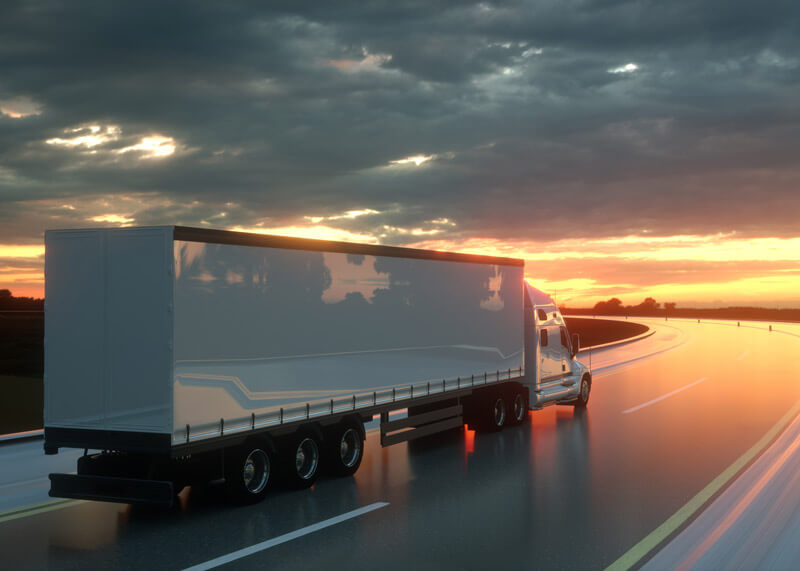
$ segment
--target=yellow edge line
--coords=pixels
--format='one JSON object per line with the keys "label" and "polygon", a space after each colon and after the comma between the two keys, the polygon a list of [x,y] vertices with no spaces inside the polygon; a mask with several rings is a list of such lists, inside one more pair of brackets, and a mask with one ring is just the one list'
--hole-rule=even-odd
{"label": "yellow edge line", "polygon": [[0,512],[0,517],[2,517],[12,513],[20,512],[35,508],[63,502],[70,501],[67,499],[63,499],[58,498],[35,504],[33,504],[12,509]]}
{"label": "yellow edge line", "polygon": [[761,438],[761,439],[662,524],[606,568],[606,571],[618,571],[630,569],[678,528],[687,520],[759,453],[795,418],[800,410],[800,400]]}
{"label": "yellow edge line", "polygon": [[19,512],[4,516],[0,512],[0,523],[23,518],[30,516],[57,510],[84,503],[84,500],[54,500],[13,510],[9,510],[3,513]]}

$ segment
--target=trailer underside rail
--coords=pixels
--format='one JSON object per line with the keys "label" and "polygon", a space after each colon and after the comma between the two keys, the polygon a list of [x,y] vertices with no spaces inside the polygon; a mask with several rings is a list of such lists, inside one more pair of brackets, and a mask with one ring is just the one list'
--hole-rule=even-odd
{"label": "trailer underside rail", "polygon": [[329,417],[355,412],[370,414],[407,406],[410,402],[446,394],[450,395],[464,390],[505,381],[521,379],[524,375],[523,366],[512,369],[498,370],[468,377],[459,377],[437,381],[428,381],[390,389],[354,394],[348,397],[307,403],[289,408],[282,408],[262,414],[252,414],[247,417],[232,419],[221,419],[217,422],[198,426],[186,425],[185,429],[176,431],[173,435],[173,445],[182,445],[187,446],[195,442],[301,422]]}

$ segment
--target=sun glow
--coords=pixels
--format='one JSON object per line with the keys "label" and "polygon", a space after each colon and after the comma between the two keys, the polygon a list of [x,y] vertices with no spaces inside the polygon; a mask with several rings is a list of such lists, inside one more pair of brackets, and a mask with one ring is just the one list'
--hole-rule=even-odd
{"label": "sun glow", "polygon": [[16,245],[0,244],[0,259],[5,258],[37,258],[43,255],[45,251],[44,245]]}
{"label": "sun glow", "polygon": [[65,130],[65,134],[70,133],[74,136],[64,138],[59,137],[48,139],[45,142],[50,145],[72,148],[80,148],[91,149],[98,146],[118,140],[121,134],[120,127],[113,125],[102,127],[98,125],[88,125],[88,126],[69,129]]}
{"label": "sun glow", "polygon": [[415,166],[419,166],[435,158],[437,155],[415,155],[417,156],[412,156],[402,159],[390,161],[390,164],[397,165],[405,165],[414,164]]}
{"label": "sun glow", "polygon": [[640,67],[636,64],[631,62],[621,66],[614,68],[608,70],[609,73],[616,74],[622,74],[631,73],[637,71]]}
{"label": "sun glow", "polygon": [[306,216],[303,218],[314,224],[324,221],[349,219],[353,219],[367,215],[380,214],[380,211],[366,208],[368,209],[360,209],[350,210],[338,215],[328,216]]}
{"label": "sun glow", "polygon": [[94,221],[92,222],[105,223],[118,224],[124,226],[129,226],[135,222],[135,218],[130,218],[124,215],[118,214],[107,214],[92,217],[87,220]]}
{"label": "sun glow", "polygon": [[137,152],[141,153],[140,158],[161,158],[169,156],[175,153],[176,147],[173,137],[166,137],[159,135],[155,135],[142,138],[139,143],[116,150],[115,153],[122,154],[132,152]]}
{"label": "sun glow", "polygon": [[45,249],[43,245],[30,245],[0,244],[0,289],[10,289],[15,296],[42,297],[43,293],[44,276],[41,267],[43,260]]}
{"label": "sun glow", "polygon": [[382,227],[384,231],[380,234],[380,238],[385,238],[391,235],[400,235],[423,236],[429,236],[438,234],[442,232],[442,230],[437,228],[431,229],[424,229],[419,227],[415,228],[398,227],[386,225]]}
{"label": "sun glow", "polygon": [[373,235],[348,231],[344,229],[321,225],[307,226],[294,225],[296,226],[268,227],[248,227],[236,226],[228,229],[235,231],[247,232],[270,235],[338,241],[367,243],[374,244],[378,243],[377,238]]}
{"label": "sun glow", "polygon": [[[373,244],[405,244],[409,247],[519,258],[525,259],[526,280],[553,295],[558,303],[573,307],[591,307],[598,301],[619,297],[626,305],[639,303],[647,296],[662,302],[677,302],[679,307],[745,305],[800,307],[800,237],[776,238],[747,238],[732,234],[655,236],[647,234],[626,236],[545,241],[447,237],[456,222],[443,217],[425,221],[421,226],[396,226],[377,224],[369,230],[340,228],[337,223],[350,224],[353,220],[385,213],[367,208],[356,208],[328,216],[307,216],[296,224],[231,225],[231,230],[263,234]],[[43,280],[41,270],[43,245],[0,244],[0,288],[9,288],[17,295],[41,296]],[[136,224],[136,212],[130,209],[131,204],[104,199],[94,201],[81,219],[100,224],[126,226]],[[55,200],[48,203],[53,212],[70,212],[74,205]],[[226,210],[220,210],[216,221],[231,219]],[[87,205],[77,204],[77,209],[83,212]]]}
{"label": "sun glow", "polygon": [[156,159],[163,158],[173,155],[178,147],[174,138],[156,134],[141,137],[137,143],[119,148],[112,148],[116,145],[123,144],[123,135],[121,127],[114,125],[103,126],[95,124],[91,124],[64,130],[64,136],[47,139],[45,143],[52,146],[78,150],[91,155],[100,155],[105,152],[106,157],[134,153],[138,159]]}
{"label": "sun glow", "polygon": [[[611,297],[620,297],[627,303],[637,303],[646,297],[653,297],[660,301],[693,302],[704,304],[760,304],[783,300],[788,305],[800,304],[800,238],[739,238],[732,234],[718,234],[708,236],[686,235],[656,237],[652,236],[631,236],[597,239],[571,239],[546,242],[473,238],[464,240],[427,240],[415,243],[412,247],[519,258],[526,260],[526,278],[540,289],[557,294],[558,302],[576,306],[588,306]],[[756,277],[747,271],[748,267],[763,268]],[[651,278],[647,273],[661,271],[658,278]],[[622,276],[622,268],[629,272]]]}
{"label": "sun glow", "polygon": [[721,262],[728,261],[791,261],[800,262],[800,238],[738,238],[731,234],[718,234],[709,236],[683,235],[658,237],[642,236],[631,236],[602,239],[570,239],[547,242],[474,238],[459,241],[451,240],[426,241],[415,246],[436,249],[456,249],[462,252],[523,258],[527,260],[547,260],[553,257],[579,259],[593,258],[602,259],[612,257],[630,260],[683,261],[688,260]]}

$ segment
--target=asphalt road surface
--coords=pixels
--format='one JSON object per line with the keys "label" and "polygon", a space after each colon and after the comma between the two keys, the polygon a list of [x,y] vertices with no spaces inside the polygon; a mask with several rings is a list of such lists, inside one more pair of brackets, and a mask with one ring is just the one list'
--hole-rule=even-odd
{"label": "asphalt road surface", "polygon": [[[375,432],[369,432],[364,461],[354,479],[320,479],[312,489],[298,492],[276,491],[261,505],[231,508],[216,487],[184,490],[179,505],[169,511],[123,505],[63,500],[47,503],[48,471],[73,471],[78,451],[45,458],[39,440],[0,446],[0,565],[4,568],[154,569],[223,568],[430,569],[592,568],[644,563],[655,569],[684,565],[711,568],[732,564],[781,566],[788,546],[779,538],[800,521],[800,487],[791,484],[800,454],[792,444],[800,429],[793,421],[800,401],[800,325],[776,324],[770,333],[764,323],[636,319],[653,327],[657,333],[641,341],[592,353],[594,384],[587,411],[557,405],[531,414],[528,423],[492,435],[463,430],[382,449]],[[745,559],[723,546],[743,532],[743,518],[773,517],[754,541],[761,558]],[[784,506],[779,525],[774,520],[777,500]],[[651,548],[666,545],[654,558]],[[720,512],[703,524],[715,508]]]}

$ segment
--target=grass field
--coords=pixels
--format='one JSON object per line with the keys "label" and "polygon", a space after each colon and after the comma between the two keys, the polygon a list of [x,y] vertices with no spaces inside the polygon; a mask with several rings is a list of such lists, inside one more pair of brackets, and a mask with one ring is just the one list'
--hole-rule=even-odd
{"label": "grass field", "polygon": [[646,332],[649,328],[641,324],[622,321],[598,319],[571,317],[565,317],[569,332],[580,334],[580,347],[585,348],[630,338]]}
{"label": "grass field", "polygon": [[4,434],[41,428],[43,424],[42,410],[43,406],[43,383],[41,378],[0,375],[0,385],[2,397],[0,401],[0,434]]}
{"label": "grass field", "polygon": [[42,313],[29,312],[0,312],[0,375],[6,375],[41,378],[43,373],[43,353],[44,319]]}

